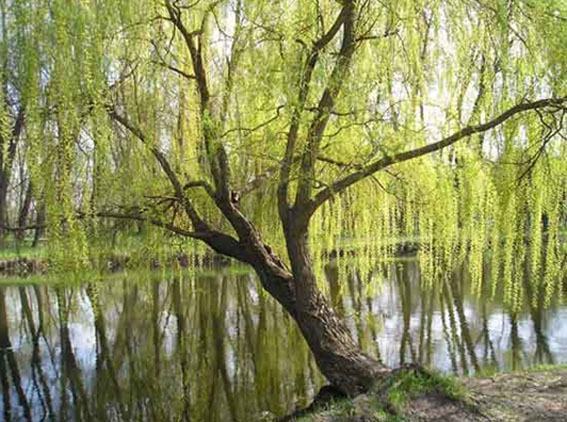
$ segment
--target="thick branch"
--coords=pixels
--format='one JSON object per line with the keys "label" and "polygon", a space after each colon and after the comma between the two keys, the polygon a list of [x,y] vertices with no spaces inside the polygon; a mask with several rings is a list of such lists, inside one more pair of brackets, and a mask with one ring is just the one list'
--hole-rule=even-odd
{"label": "thick branch", "polygon": [[[94,217],[146,222],[179,235],[203,241],[216,252],[236,259],[245,263],[250,263],[251,259],[240,243],[231,236],[215,230],[195,231],[190,231],[174,225],[170,223],[166,223],[156,219],[149,218],[141,214],[125,214],[107,211],[94,213]],[[34,230],[40,228],[45,228],[45,225],[31,225],[18,227],[0,226],[0,228],[9,231],[19,232],[29,230]],[[76,216],[83,219],[86,214],[80,213]]]}
{"label": "thick branch", "polygon": [[322,190],[310,201],[309,208],[309,216],[321,205],[335,194],[343,191],[354,184],[379,171],[394,164],[399,163],[420,157],[445,148],[455,143],[460,140],[476,133],[482,133],[498,126],[514,116],[520,113],[531,110],[535,110],[551,106],[562,107],[567,100],[567,96],[562,98],[556,98],[544,99],[533,102],[521,103],[507,110],[495,118],[485,123],[466,127],[451,135],[439,141],[418,148],[393,155],[384,157],[375,161],[348,175],[336,181],[326,188]]}
{"label": "thick branch", "polygon": [[330,29],[319,39],[314,43],[308,57],[299,81],[298,98],[297,105],[294,109],[292,115],[290,128],[288,133],[285,153],[281,164],[280,173],[280,179],[278,187],[278,202],[280,217],[285,218],[289,209],[288,198],[288,191],[291,169],[299,130],[301,115],[306,102],[309,91],[312,75],[318,60],[320,52],[332,41],[343,25],[347,15],[347,8],[343,7],[339,15]]}
{"label": "thick branch", "polygon": [[308,130],[306,146],[302,158],[299,183],[295,203],[295,207],[302,207],[310,200],[312,181],[314,177],[316,159],[318,154],[320,143],[329,120],[331,113],[341,89],[354,53],[355,45],[355,33],[354,35],[355,16],[354,5],[352,1],[345,1],[343,8],[344,15],[343,32],[343,38],[337,61],[327,84],[319,101],[316,114]]}
{"label": "thick branch", "polygon": [[211,185],[207,182],[203,180],[198,180],[194,181],[191,181],[186,183],[183,187],[186,191],[186,189],[197,188],[199,187],[204,189],[210,197],[214,199],[215,195],[214,191]]}
{"label": "thick branch", "polygon": [[189,231],[181,228],[169,223],[165,223],[155,219],[148,218],[142,215],[136,214],[122,214],[110,212],[100,212],[95,215],[101,217],[120,219],[127,219],[148,222],[158,227],[160,227],[182,236],[189,237],[203,241],[205,243],[218,253],[234,258],[242,262],[249,263],[251,259],[243,249],[241,244],[231,236],[215,230],[196,231]]}

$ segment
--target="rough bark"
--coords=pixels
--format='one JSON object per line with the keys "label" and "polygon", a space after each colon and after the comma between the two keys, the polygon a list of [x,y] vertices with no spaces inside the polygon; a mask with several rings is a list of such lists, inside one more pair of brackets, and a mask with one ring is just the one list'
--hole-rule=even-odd
{"label": "rough bark", "polygon": [[354,341],[344,323],[329,305],[326,299],[317,289],[309,299],[309,305],[300,309],[297,316],[296,321],[312,352],[319,368],[331,384],[349,396],[353,396],[366,391],[388,371],[378,361],[363,353]]}
{"label": "rough bark", "polygon": [[[256,254],[250,251],[252,258],[250,263],[256,271],[264,289],[272,295],[286,310],[295,321],[313,354],[319,369],[331,384],[348,396],[354,396],[367,390],[382,376],[386,373],[387,369],[376,360],[363,353],[354,341],[343,320],[338,316],[325,297],[317,287],[309,252],[306,228],[287,223],[285,230],[292,269],[290,273],[282,264],[270,262],[277,259],[271,252]],[[263,250],[257,245],[249,245],[250,249]],[[256,235],[251,238],[260,239]]]}
{"label": "rough bark", "polygon": [[353,340],[345,324],[337,315],[321,292],[315,286],[310,289],[311,295],[298,302],[296,296],[297,286],[305,283],[296,279],[290,274],[277,274],[255,265],[254,267],[261,281],[262,285],[286,310],[296,322],[311,351],[320,370],[330,383],[346,395],[353,396],[368,390],[377,379],[385,374],[387,370],[379,362],[363,353]]}

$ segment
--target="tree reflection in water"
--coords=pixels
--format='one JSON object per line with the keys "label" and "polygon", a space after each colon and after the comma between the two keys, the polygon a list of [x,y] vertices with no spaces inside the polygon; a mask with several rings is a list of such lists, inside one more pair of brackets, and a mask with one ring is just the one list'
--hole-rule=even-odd
{"label": "tree reflection in water", "polygon": [[[135,280],[131,274],[106,282],[50,286],[0,287],[0,382],[2,391],[1,412],[4,420],[182,420],[243,421],[261,417],[262,413],[284,414],[296,406],[305,404],[323,382],[296,327],[274,302],[258,288],[254,275],[219,271],[215,274],[187,274],[164,277],[160,280]],[[334,265],[326,266],[327,291],[338,312],[345,316],[356,339],[365,350],[392,366],[414,361],[456,374],[465,374],[502,369],[516,369],[537,364],[567,361],[567,336],[565,331],[550,329],[567,323],[567,305],[556,303],[544,311],[542,286],[524,282],[525,303],[521,311],[509,314],[500,304],[498,291],[493,299],[487,285],[478,297],[471,296],[465,270],[456,272],[428,289],[421,289],[417,262],[405,261],[392,264],[387,273],[377,270],[366,278],[354,271],[342,285]]]}

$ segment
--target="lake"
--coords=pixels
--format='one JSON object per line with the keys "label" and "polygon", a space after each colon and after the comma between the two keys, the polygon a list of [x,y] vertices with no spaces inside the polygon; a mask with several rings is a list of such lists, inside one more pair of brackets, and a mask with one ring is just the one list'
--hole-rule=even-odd
{"label": "lake", "polygon": [[[260,420],[287,413],[307,403],[324,383],[298,330],[277,304],[261,291],[253,273],[229,267],[206,272],[154,274],[127,273],[111,275],[107,281],[76,283],[0,285],[0,411],[5,420],[154,420],[239,421]],[[456,273],[429,289],[421,288],[418,262],[410,260],[391,263],[387,272],[378,271],[364,278],[354,272],[340,284],[336,267],[327,267],[324,287],[337,310],[345,317],[354,336],[364,350],[391,366],[415,361],[447,373],[462,375],[517,369],[543,364],[567,362],[567,303],[556,297],[545,310],[536,288],[525,285],[527,300],[520,311],[510,313],[502,304],[500,291],[472,296],[466,276]]]}

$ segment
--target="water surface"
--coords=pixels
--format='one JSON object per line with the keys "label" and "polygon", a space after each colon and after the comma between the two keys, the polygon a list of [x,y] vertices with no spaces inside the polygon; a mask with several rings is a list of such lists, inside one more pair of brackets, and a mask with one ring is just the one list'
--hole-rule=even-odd
{"label": "water surface", "polygon": [[[324,382],[295,326],[276,303],[260,290],[254,275],[224,268],[211,273],[169,275],[146,277],[131,274],[115,275],[109,281],[76,284],[0,286],[0,376],[1,388],[0,413],[5,420],[173,420],[250,421],[284,414],[298,406],[305,405]],[[339,283],[337,268],[329,267],[326,272],[326,290],[336,309],[345,317],[354,336],[364,350],[392,366],[405,362],[419,362],[445,372],[464,375],[485,371],[518,369],[539,364],[567,362],[567,305],[556,298],[548,309],[544,309],[538,292],[526,285],[526,296],[532,297],[519,312],[511,313],[502,305],[498,291],[493,299],[486,291],[480,297],[472,296],[465,277],[455,274],[431,289],[421,289],[418,263],[410,261],[393,263],[387,273],[377,272],[368,278],[353,274]]]}

